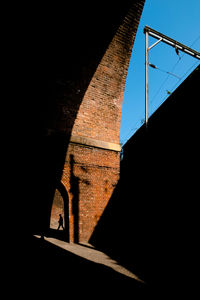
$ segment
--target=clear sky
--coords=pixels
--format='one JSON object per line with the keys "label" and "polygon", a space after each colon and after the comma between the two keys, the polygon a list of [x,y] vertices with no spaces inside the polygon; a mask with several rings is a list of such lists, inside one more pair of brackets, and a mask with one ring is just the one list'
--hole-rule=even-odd
{"label": "clear sky", "polygon": [[[162,33],[199,52],[200,52],[200,0],[146,0],[137,33],[133,49],[128,72],[124,95],[122,110],[121,133],[121,143],[124,144],[135,132],[143,123],[145,118],[145,37],[143,30],[146,25]],[[161,42],[149,51],[149,63],[156,65],[161,70],[156,70],[149,67],[149,116],[168,98],[168,92],[173,92],[194,69],[199,65],[200,61],[180,51],[179,56],[176,53],[174,48]],[[156,39],[149,37],[149,46],[156,42]],[[175,76],[170,75],[165,72],[172,72]]]}

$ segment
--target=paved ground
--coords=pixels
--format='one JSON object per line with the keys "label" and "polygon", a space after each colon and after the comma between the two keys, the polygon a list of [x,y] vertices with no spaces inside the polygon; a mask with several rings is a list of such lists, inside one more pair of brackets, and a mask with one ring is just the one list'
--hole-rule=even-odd
{"label": "paved ground", "polygon": [[[194,271],[198,271],[197,261],[195,256],[181,256],[181,252],[175,257],[167,255],[162,258],[166,262],[165,266],[169,263],[169,268],[165,268],[161,265],[159,274],[152,262],[151,274],[155,275],[154,280],[146,284],[139,278],[107,255],[87,244],[83,245],[70,244],[51,237],[42,238],[34,236],[19,235],[16,239],[10,239],[10,243],[6,245],[6,253],[2,254],[2,288],[5,288],[5,292],[6,298],[15,298],[19,296],[20,299],[39,298],[50,299],[52,298],[57,300],[73,298],[94,299],[114,299],[118,297],[124,300],[129,299],[173,299],[171,298],[182,299],[184,295],[188,299],[194,299],[199,293],[199,278]],[[180,264],[176,261],[180,258]],[[187,272],[191,270],[194,272]]]}
{"label": "paved ground", "polygon": [[86,299],[114,299],[117,297],[124,299],[148,299],[150,295],[149,287],[135,275],[104,253],[94,248],[88,244],[72,244],[50,237],[45,237],[42,240],[40,236],[34,236],[24,237],[20,236],[17,240],[12,242],[6,257],[5,283],[8,287],[6,290],[7,296],[12,298],[20,296],[20,299],[39,298],[60,300],[61,299],[81,298]]}
{"label": "paved ground", "polygon": [[157,261],[151,259],[151,264],[147,265],[151,277],[148,277],[148,283],[144,283],[134,274],[107,255],[88,244],[70,244],[58,239],[50,237],[44,237],[44,239],[31,235],[24,235],[20,234],[15,238],[8,235],[7,243],[2,243],[2,247],[6,246],[6,253],[2,253],[2,267],[3,281],[2,288],[6,287],[6,297],[11,299],[20,296],[20,299],[38,298],[42,298],[46,299],[51,298],[58,300],[72,298],[78,298],[95,299],[113,299],[117,297],[124,299],[169,299],[173,298],[180,299],[186,295],[188,299],[196,299],[192,295],[199,294],[199,276],[195,276],[198,271],[197,255],[195,255],[194,248],[189,245],[179,251],[174,247],[170,253],[166,251],[159,256],[159,251],[155,252],[158,256]]}
{"label": "paved ground", "polygon": [[[44,237],[45,240],[49,242],[78,256],[95,263],[101,264],[105,266],[110,268],[116,272],[126,276],[130,278],[134,279],[139,282],[144,283],[140,278],[122,266],[116,261],[110,258],[109,256],[102,252],[96,249],[91,245],[87,243],[83,244],[68,243],[64,241],[62,241],[58,239],[48,237]],[[39,236],[35,236],[39,238],[41,237]]]}
{"label": "paved ground", "polygon": [[104,253],[94,248],[88,244],[77,244],[69,243],[50,237],[45,237],[42,239],[33,235],[31,245],[28,252],[27,267],[24,272],[30,291],[42,290],[41,294],[47,298],[47,294],[51,297],[53,295],[68,296],[68,293],[71,292],[71,297],[80,297],[90,299],[113,299],[119,296],[123,299],[148,299],[149,293],[148,286],[135,275]]}

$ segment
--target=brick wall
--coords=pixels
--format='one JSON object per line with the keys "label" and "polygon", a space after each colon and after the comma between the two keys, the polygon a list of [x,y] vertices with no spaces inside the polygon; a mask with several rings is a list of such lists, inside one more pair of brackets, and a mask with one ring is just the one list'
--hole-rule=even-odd
{"label": "brick wall", "polygon": [[88,241],[111,196],[119,177],[119,153],[114,151],[108,151],[96,148],[78,145],[76,144],[69,144],[66,160],[63,172],[62,181],[68,192],[69,198],[69,224],[70,226],[69,231],[70,241]]}
{"label": "brick wall", "polygon": [[[123,11],[119,23],[112,32],[112,37],[106,45],[98,58],[98,64],[96,57],[93,53],[89,63],[81,67],[80,78],[76,81],[68,81],[56,80],[62,95],[59,99],[57,91],[57,102],[55,106],[54,118],[51,118],[49,124],[49,132],[56,130],[69,137],[69,143],[66,150],[65,160],[61,178],[60,178],[67,191],[69,199],[69,203],[67,215],[69,219],[69,239],[74,242],[83,241],[88,241],[91,235],[111,197],[119,179],[120,165],[120,125],[123,95],[128,68],[133,45],[139,21],[143,7],[144,1],[128,1],[121,10]],[[73,92],[69,92],[69,84],[71,84]]]}
{"label": "brick wall", "polygon": [[[113,38],[109,44],[93,75],[89,84],[85,92],[75,120],[73,124],[72,135],[83,136],[115,143],[120,143],[120,127],[122,104],[124,89],[132,48],[136,33],[142,8],[143,8],[143,1],[131,1],[134,2],[122,21]],[[77,90],[77,93],[82,93],[81,84]],[[68,110],[66,106],[65,110]]]}

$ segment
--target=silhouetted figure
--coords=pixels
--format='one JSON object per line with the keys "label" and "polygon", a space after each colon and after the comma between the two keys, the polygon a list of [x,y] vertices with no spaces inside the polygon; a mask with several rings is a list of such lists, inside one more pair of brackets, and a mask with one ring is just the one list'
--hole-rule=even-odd
{"label": "silhouetted figure", "polygon": [[60,218],[59,216],[59,222],[58,220],[59,225],[57,229],[57,230],[61,229],[59,228],[62,227],[64,231],[63,220],[63,218],[61,214],[59,214]]}

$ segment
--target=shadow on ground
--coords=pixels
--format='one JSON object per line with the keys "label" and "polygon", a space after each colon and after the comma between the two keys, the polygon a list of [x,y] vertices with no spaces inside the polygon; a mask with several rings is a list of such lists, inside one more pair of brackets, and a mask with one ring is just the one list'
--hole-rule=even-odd
{"label": "shadow on ground", "polygon": [[31,237],[29,241],[24,248],[19,254],[16,264],[12,270],[12,287],[14,281],[14,286],[22,293],[26,293],[40,295],[44,294],[46,298],[56,295],[68,296],[69,293],[72,296],[90,297],[92,298],[97,296],[102,297],[106,295],[115,296],[120,294],[127,295],[126,300],[130,292],[138,299],[146,299],[145,295],[148,293],[148,287],[144,284],[116,272],[110,268],[101,264],[95,263],[71,253],[52,244],[40,238]]}

